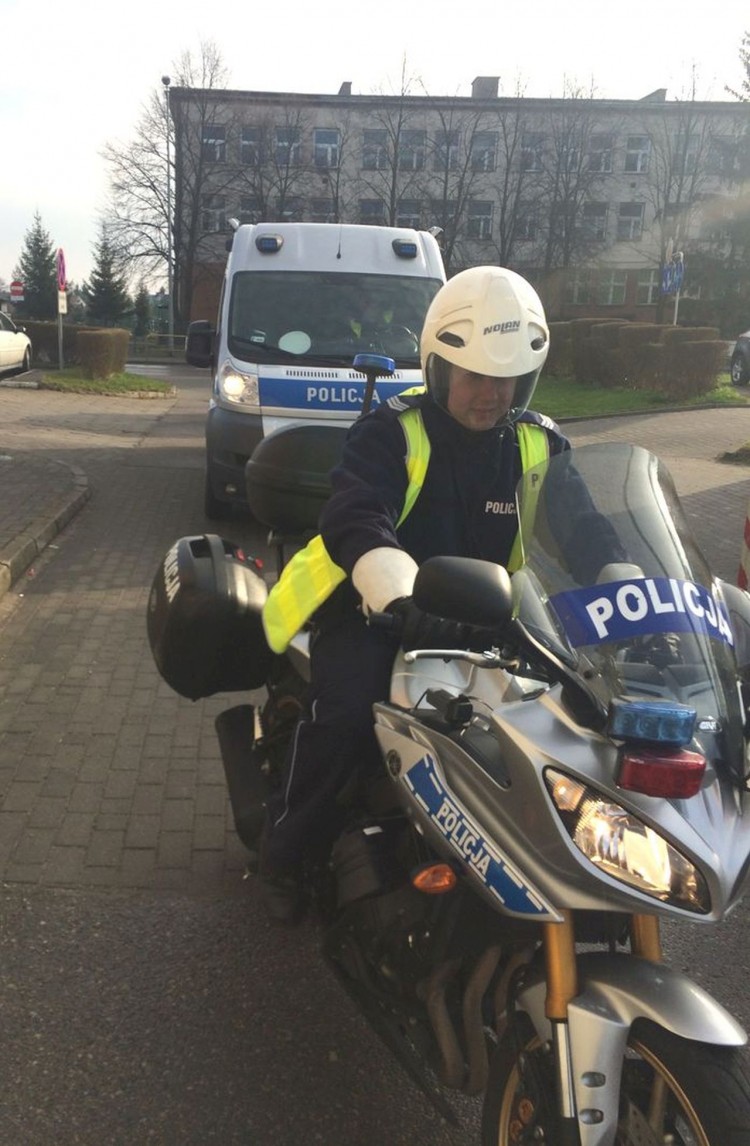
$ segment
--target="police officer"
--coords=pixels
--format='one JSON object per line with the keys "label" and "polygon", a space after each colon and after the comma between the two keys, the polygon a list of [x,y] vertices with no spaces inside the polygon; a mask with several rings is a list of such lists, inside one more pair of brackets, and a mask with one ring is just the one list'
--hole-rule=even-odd
{"label": "police officer", "polygon": [[344,823],[339,794],[357,769],[365,773],[383,768],[373,730],[372,704],[387,697],[398,637],[367,623],[368,612],[393,612],[403,622],[403,647],[468,647],[466,628],[420,613],[410,599],[418,565],[434,555],[459,555],[497,561],[513,571],[520,564],[514,491],[523,471],[570,447],[556,423],[528,408],[548,352],[549,332],[541,300],[528,282],[508,269],[486,265],[460,272],[439,290],[426,315],[420,346],[426,392],[392,399],[355,423],[348,434],[341,461],[332,474],[332,495],[320,517],[320,534],[290,562],[269,597],[263,619],[270,646],[280,653],[297,630],[312,617],[311,694],[292,741],[283,785],[271,804],[261,852],[261,894],[270,917],[280,922],[295,922],[303,907],[300,878],[303,862],[328,849]]}

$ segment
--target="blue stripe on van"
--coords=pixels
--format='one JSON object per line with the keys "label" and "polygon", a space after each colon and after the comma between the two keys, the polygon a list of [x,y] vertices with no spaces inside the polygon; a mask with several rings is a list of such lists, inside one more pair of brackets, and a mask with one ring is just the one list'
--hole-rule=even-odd
{"label": "blue stripe on van", "polygon": [[[298,410],[303,409],[329,410],[359,412],[362,405],[366,383],[353,380],[344,380],[277,378],[260,377],[259,381],[260,401],[262,407],[272,407]],[[402,378],[397,381],[378,380],[373,398],[373,405],[379,404],[416,384],[416,380],[409,380]]]}

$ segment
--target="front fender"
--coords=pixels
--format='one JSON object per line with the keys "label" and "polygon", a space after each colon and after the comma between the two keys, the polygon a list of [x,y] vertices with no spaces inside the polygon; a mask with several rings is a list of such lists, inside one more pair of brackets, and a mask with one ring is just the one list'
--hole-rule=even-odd
{"label": "front fender", "polygon": [[[568,1024],[573,1083],[575,1092],[581,1146],[614,1146],[617,1127],[621,1071],[630,1027],[637,1018],[647,1019],[680,1037],[721,1046],[743,1046],[748,1036],[733,1017],[703,989],[671,967],[632,956],[591,953],[578,958],[580,992],[568,1007]],[[518,1004],[530,1017],[539,1036],[545,1040],[551,1038],[551,1026],[545,1015],[546,984],[542,977],[523,987],[519,994]]]}

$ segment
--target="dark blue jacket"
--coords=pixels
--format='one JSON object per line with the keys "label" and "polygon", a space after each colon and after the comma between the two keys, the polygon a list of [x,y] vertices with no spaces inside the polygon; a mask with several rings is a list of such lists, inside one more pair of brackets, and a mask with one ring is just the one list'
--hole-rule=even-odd
{"label": "dark blue jacket", "polygon": [[[514,426],[480,432],[467,430],[427,396],[393,399],[358,421],[349,429],[341,463],[332,471],[332,495],[321,514],[320,529],[330,557],[350,575],[357,560],[372,548],[391,546],[404,548],[418,564],[435,555],[455,555],[482,558],[506,565],[517,531],[515,490],[522,473],[519,447]],[[405,437],[397,418],[406,406],[419,405],[432,448],[424,485],[409,515],[399,528],[395,526],[403,507],[408,481],[405,464]],[[543,426],[548,435],[551,455],[571,447],[557,425],[543,415],[527,411],[522,420]]]}

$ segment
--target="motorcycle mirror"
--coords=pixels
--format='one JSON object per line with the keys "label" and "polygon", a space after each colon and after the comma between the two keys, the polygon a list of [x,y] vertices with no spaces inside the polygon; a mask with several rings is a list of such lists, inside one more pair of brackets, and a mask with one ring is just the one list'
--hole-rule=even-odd
{"label": "motorcycle mirror", "polygon": [[512,596],[510,576],[505,568],[495,563],[473,558],[438,556],[427,560],[420,567],[415,580],[413,598],[415,605],[424,611],[457,622],[489,628],[504,629],[512,618]]}

